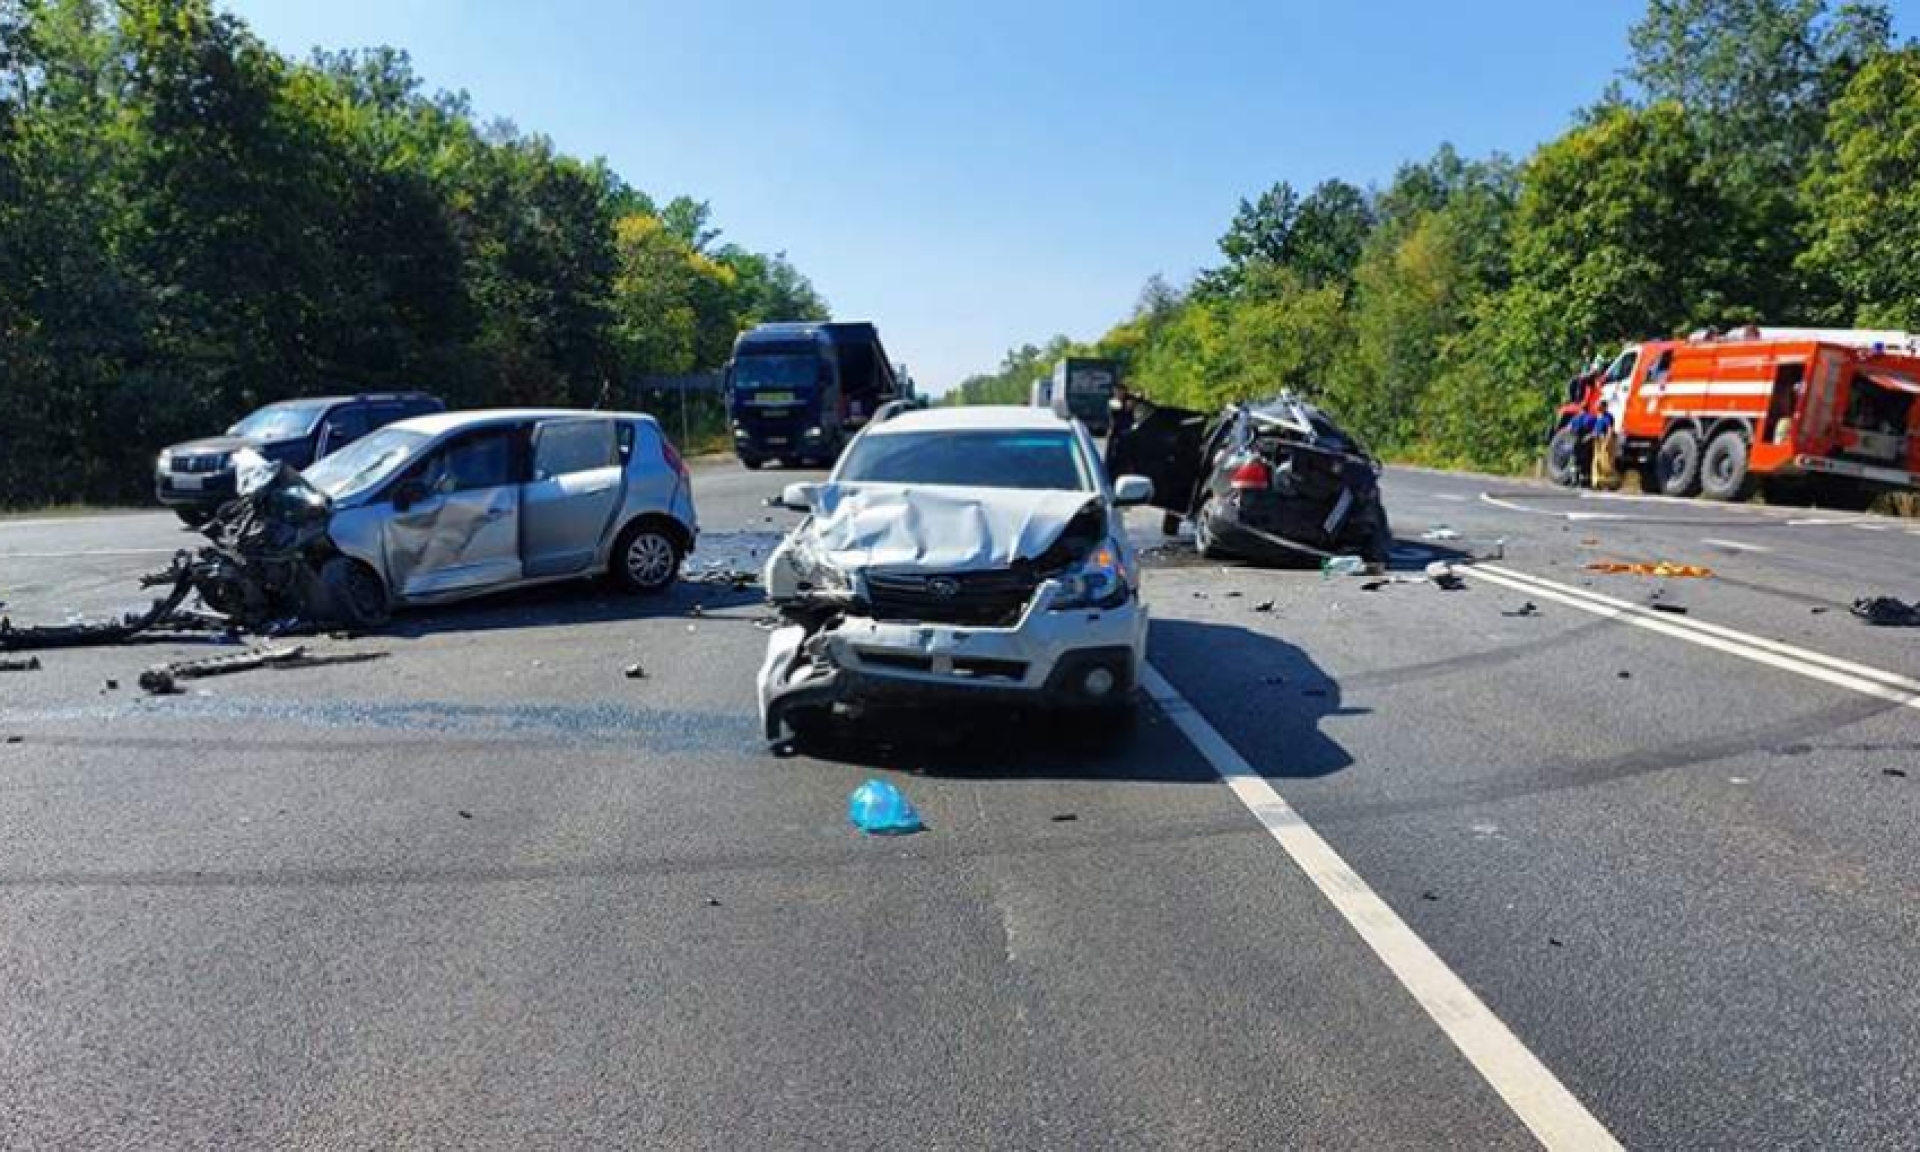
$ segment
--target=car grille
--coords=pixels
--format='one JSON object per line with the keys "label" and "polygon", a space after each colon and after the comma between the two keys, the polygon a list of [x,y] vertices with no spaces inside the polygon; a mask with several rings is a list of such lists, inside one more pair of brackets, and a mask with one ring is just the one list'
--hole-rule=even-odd
{"label": "car grille", "polygon": [[171,458],[171,471],[177,474],[204,474],[222,471],[226,463],[225,454],[200,454],[198,455],[177,455]]}
{"label": "car grille", "polygon": [[880,620],[990,626],[1015,623],[1038,585],[1032,576],[1005,570],[948,574],[908,574],[870,573],[867,578],[868,599],[876,617]]}

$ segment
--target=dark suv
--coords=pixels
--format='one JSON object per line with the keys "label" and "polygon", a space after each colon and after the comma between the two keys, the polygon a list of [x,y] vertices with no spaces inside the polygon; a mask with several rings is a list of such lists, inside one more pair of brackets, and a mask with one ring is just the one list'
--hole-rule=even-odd
{"label": "dark suv", "polygon": [[185,523],[198,525],[235,493],[234,453],[246,447],[266,458],[302,469],[374,430],[407,418],[446,410],[444,402],[426,393],[406,392],[294,399],[275,403],[256,410],[221,435],[174,445],[160,452],[156,465],[156,496],[161,503],[174,509]]}

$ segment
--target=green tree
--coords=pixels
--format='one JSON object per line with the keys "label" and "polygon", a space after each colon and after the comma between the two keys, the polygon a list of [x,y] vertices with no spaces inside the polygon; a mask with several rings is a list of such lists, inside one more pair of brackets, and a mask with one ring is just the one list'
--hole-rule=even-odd
{"label": "green tree", "polygon": [[1808,214],[1807,247],[1801,259],[1801,268],[1830,286],[1837,305],[1829,317],[1837,322],[1920,329],[1920,174],[1920,49],[1910,47],[1878,56],[1860,70],[1832,108],[1825,155],[1806,181],[1805,198]]}

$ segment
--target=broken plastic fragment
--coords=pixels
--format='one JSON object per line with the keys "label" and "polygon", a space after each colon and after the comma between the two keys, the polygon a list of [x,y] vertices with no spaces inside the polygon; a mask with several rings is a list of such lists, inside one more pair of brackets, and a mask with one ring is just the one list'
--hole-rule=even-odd
{"label": "broken plastic fragment", "polygon": [[1421,539],[1431,541],[1453,541],[1461,539],[1461,533],[1445,525],[1439,525],[1421,534]]}
{"label": "broken plastic fragment", "polygon": [[1360,575],[1365,573],[1366,565],[1361,557],[1354,555],[1342,555],[1326,557],[1321,566],[1322,575],[1326,577]]}
{"label": "broken plastic fragment", "polygon": [[922,831],[924,826],[919,815],[903,793],[886,781],[874,779],[861,784],[849,797],[848,812],[850,821],[863,832],[876,835],[909,834]]}

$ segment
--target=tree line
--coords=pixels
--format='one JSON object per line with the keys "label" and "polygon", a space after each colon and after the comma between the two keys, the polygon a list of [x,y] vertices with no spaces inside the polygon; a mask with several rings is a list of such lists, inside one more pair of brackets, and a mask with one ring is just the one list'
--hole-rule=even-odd
{"label": "tree line", "polygon": [[1631,340],[1751,323],[1920,329],[1920,48],[1896,44],[1885,5],[1804,0],[1654,0],[1629,34],[1630,62],[1619,79],[1567,131],[1520,162],[1501,155],[1470,159],[1443,145],[1430,159],[1403,165],[1383,188],[1330,179],[1302,194],[1284,182],[1241,204],[1217,244],[1223,261],[1180,286],[1152,278],[1130,315],[1089,346],[1060,339],[1011,351],[996,371],[967,379],[955,393],[958,403],[1024,402],[1029,384],[1066,351],[1122,358],[1132,389],[1162,403],[1201,408],[1290,388],[1323,402],[1377,448],[1399,459],[1507,470],[1537,461],[1549,416],[1571,374]]}
{"label": "tree line", "polygon": [[722,364],[739,329],[764,320],[825,318],[828,305],[786,257],[722,243],[706,203],[684,196],[659,204],[603,164],[560,154],[546,138],[478,117],[464,94],[429,93],[402,51],[386,48],[285,59],[208,0],[0,0],[0,506],[137,499],[150,489],[152,456],[160,445],[218,431],[260,403],[303,394],[401,388],[433,390],[455,406],[620,404],[632,376],[706,371]]}

